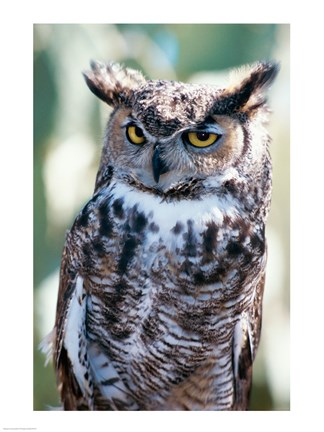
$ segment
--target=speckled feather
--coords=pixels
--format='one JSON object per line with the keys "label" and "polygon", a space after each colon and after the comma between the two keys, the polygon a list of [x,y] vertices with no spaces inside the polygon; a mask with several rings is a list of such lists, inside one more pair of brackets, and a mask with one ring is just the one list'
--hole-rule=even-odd
{"label": "speckled feather", "polygon": [[[131,410],[238,410],[247,409],[252,376],[252,367],[260,337],[266,258],[265,224],[270,205],[271,185],[271,164],[268,149],[269,138],[263,126],[268,113],[263,92],[276,76],[277,66],[267,63],[260,63],[248,70],[239,82],[226,89],[164,81],[146,81],[141,74],[114,64],[105,65],[93,63],[91,72],[85,75],[89,87],[100,98],[115,108],[108,125],[94,195],[79,214],[67,236],[62,260],[54,338],[54,360],[64,409]],[[183,139],[185,131],[203,127],[216,129],[221,136],[219,144],[200,151],[189,147]],[[145,143],[140,147],[128,142],[124,129],[133,122],[145,132]],[[152,162],[157,147],[162,161],[157,182],[152,171]]]}

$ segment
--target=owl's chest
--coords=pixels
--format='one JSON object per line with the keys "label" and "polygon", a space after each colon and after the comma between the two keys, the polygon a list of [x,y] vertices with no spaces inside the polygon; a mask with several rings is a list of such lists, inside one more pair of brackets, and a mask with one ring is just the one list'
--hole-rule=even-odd
{"label": "owl's chest", "polygon": [[230,221],[236,220],[239,212],[233,203],[220,199],[216,196],[207,196],[202,199],[165,201],[158,196],[152,194],[141,192],[119,184],[114,186],[103,200],[97,210],[98,232],[101,236],[109,256],[109,248],[114,248],[114,259],[120,272],[125,273],[137,264],[143,269],[155,271],[162,266],[179,266],[185,261],[190,261],[192,265],[196,262],[200,267],[221,251],[225,244],[235,233],[231,226]]}
{"label": "owl's chest", "polygon": [[[168,397],[170,389],[168,383],[173,383],[194,372],[199,365],[207,361],[211,351],[215,357],[224,353],[229,356],[228,345],[236,320],[235,316],[249,307],[257,277],[264,265],[262,235],[233,202],[214,196],[209,196],[199,200],[166,202],[152,195],[138,192],[120,185],[114,185],[81,213],[77,223],[84,225],[83,243],[80,248],[82,256],[86,288],[88,292],[87,311],[87,331],[91,340],[99,340],[105,353],[113,362],[120,375],[136,395],[140,396],[142,400]],[[152,391],[150,373],[152,367],[160,372],[163,368],[165,380],[156,382],[156,390]],[[225,364],[231,368],[229,359]]]}
{"label": "owl's chest", "polygon": [[194,200],[184,200],[164,201],[159,197],[152,194],[141,192],[121,184],[113,184],[100,199],[93,213],[95,229],[91,229],[91,236],[87,238],[87,246],[92,252],[92,258],[89,262],[89,272],[96,277],[107,281],[107,287],[131,285],[145,289],[156,286],[167,287],[178,290],[182,285],[184,293],[192,295],[192,291],[202,286],[209,286],[214,294],[217,284],[224,287],[231,285],[231,292],[242,278],[242,270],[253,269],[257,259],[264,253],[262,234],[259,227],[252,224],[234,200],[211,195]]}

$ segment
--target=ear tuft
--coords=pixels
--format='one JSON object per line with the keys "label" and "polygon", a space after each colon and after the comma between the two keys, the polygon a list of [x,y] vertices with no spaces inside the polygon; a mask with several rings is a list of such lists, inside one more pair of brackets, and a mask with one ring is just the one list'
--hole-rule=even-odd
{"label": "ear tuft", "polygon": [[241,113],[250,114],[260,107],[264,105],[266,101],[266,97],[265,93],[276,77],[279,71],[279,66],[277,63],[267,62],[261,62],[249,67],[245,67],[238,70],[231,74],[231,84],[222,94],[214,106],[214,113],[224,114]]}
{"label": "ear tuft", "polygon": [[86,82],[90,90],[98,97],[109,105],[114,107],[122,103],[126,104],[133,92],[141,83],[145,82],[145,79],[141,73],[132,69],[124,67],[120,64],[111,62],[112,63],[105,64],[95,61],[90,61],[91,70],[83,73]]}

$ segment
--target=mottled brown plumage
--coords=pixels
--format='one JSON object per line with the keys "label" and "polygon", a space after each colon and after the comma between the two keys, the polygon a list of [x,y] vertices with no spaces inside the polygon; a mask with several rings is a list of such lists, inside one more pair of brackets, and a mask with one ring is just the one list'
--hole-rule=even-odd
{"label": "mottled brown plumage", "polygon": [[86,83],[96,95],[114,108],[108,124],[93,197],[80,212],[67,236],[62,261],[54,336],[54,360],[63,406],[67,410],[247,410],[252,376],[252,367],[260,337],[266,258],[265,225],[271,199],[271,163],[268,149],[269,139],[264,127],[268,115],[264,93],[277,73],[277,66],[270,63],[260,63],[241,71],[241,76],[227,88],[145,79],[140,73],[114,64],[104,65],[92,62],[92,71],[85,73]]}

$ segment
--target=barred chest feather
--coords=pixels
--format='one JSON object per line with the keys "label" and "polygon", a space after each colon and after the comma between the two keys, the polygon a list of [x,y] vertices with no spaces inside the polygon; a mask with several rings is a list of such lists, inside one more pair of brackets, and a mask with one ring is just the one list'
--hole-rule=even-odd
{"label": "barred chest feather", "polygon": [[76,251],[74,258],[76,269],[80,265],[79,275],[83,278],[85,305],[85,323],[95,391],[106,399],[102,409],[159,409],[212,409],[231,406],[234,397],[233,370],[233,339],[236,325],[241,325],[242,316],[248,316],[265,264],[265,244],[263,226],[251,223],[240,207],[239,201],[229,197],[207,196],[201,199],[161,202],[161,198],[152,194],[140,192],[128,185],[112,181],[109,187],[96,194],[79,215],[69,235]]}

